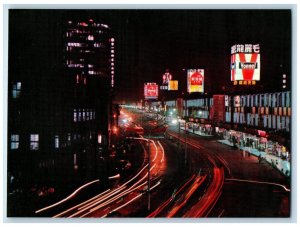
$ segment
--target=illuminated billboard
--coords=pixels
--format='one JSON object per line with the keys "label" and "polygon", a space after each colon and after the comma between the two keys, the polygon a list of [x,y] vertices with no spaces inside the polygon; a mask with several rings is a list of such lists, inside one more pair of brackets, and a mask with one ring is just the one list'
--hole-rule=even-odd
{"label": "illuminated billboard", "polygon": [[204,69],[188,69],[187,72],[187,90],[189,93],[196,92],[204,92]]}
{"label": "illuminated billboard", "polygon": [[170,80],[168,86],[168,90],[178,90],[178,80]]}
{"label": "illuminated billboard", "polygon": [[144,86],[144,95],[145,99],[157,99],[158,97],[158,85],[155,83],[145,83]]}
{"label": "illuminated billboard", "polygon": [[160,86],[160,90],[169,90],[169,83],[172,79],[172,75],[168,72],[168,69],[162,76],[162,85]]}
{"label": "illuminated billboard", "polygon": [[259,44],[236,44],[238,45],[233,45],[231,48],[231,81],[235,81],[234,82],[235,85],[239,84],[240,85],[255,85],[257,80],[258,82],[260,79],[260,48]]}
{"label": "illuminated billboard", "polygon": [[163,79],[162,84],[168,84],[171,79],[172,81],[172,76],[167,70],[167,72],[163,74],[162,79]]}

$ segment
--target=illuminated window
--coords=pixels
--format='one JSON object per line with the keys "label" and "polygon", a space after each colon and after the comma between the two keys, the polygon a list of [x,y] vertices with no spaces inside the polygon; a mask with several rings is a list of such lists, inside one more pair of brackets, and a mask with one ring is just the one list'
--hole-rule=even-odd
{"label": "illuminated window", "polygon": [[93,120],[92,110],[90,110],[90,119]]}
{"label": "illuminated window", "polygon": [[89,114],[89,110],[87,108],[86,117],[87,121],[90,120]]}
{"label": "illuminated window", "polygon": [[68,133],[67,136],[67,145],[70,146],[71,144],[71,133]]}
{"label": "illuminated window", "polygon": [[73,121],[76,122],[77,122],[77,112],[75,108],[73,111]]}
{"label": "illuminated window", "polygon": [[55,147],[56,149],[59,148],[59,137],[57,134],[55,137]]}
{"label": "illuminated window", "polygon": [[38,150],[39,148],[39,134],[30,134],[30,150]]}
{"label": "illuminated window", "polygon": [[81,110],[82,109],[79,109],[78,114],[78,121],[81,121],[81,115],[82,117]]}
{"label": "illuminated window", "polygon": [[19,148],[19,135],[15,134],[12,134],[11,137],[11,149],[14,150]]}
{"label": "illuminated window", "polygon": [[84,108],[82,113],[83,121],[87,120],[86,119],[86,115],[85,110]]}
{"label": "illuminated window", "polygon": [[20,97],[21,89],[21,82],[17,82],[13,84],[12,93],[12,97],[14,98],[18,98]]}
{"label": "illuminated window", "polygon": [[94,40],[94,36],[92,35],[88,35],[88,40]]}

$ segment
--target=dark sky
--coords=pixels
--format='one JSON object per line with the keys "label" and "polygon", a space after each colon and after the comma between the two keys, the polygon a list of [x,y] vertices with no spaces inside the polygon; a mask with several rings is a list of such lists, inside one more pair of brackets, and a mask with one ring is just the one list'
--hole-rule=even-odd
{"label": "dark sky", "polygon": [[[44,63],[44,67],[53,67],[59,64],[59,52],[62,47],[61,37],[57,37],[62,31],[62,20],[90,19],[99,20],[111,26],[116,42],[116,92],[118,100],[136,100],[142,98],[144,82],[154,82],[161,83],[162,75],[168,68],[174,79],[179,80],[180,91],[186,91],[186,73],[182,70],[190,67],[205,68],[205,92],[220,92],[230,90],[231,86],[230,77],[230,47],[235,44],[260,44],[261,54],[261,80],[258,87],[271,91],[278,88],[282,73],[291,74],[291,10],[285,10],[78,10],[20,10],[10,12],[9,37],[9,54],[13,53],[25,58],[32,52],[36,52],[33,60],[38,64],[42,56],[51,55],[54,59],[50,66]],[[20,60],[16,67],[24,70],[31,70],[29,65]],[[17,48],[25,45],[25,48]]]}

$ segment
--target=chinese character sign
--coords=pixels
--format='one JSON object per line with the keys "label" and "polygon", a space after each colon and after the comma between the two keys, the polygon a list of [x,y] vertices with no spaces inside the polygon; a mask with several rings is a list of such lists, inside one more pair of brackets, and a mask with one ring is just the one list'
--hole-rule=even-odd
{"label": "chinese character sign", "polygon": [[158,85],[155,83],[145,83],[144,86],[144,95],[145,99],[157,99],[158,97]]}
{"label": "chinese character sign", "polygon": [[260,79],[260,48],[259,44],[254,45],[250,44],[244,44],[246,45],[239,44],[231,47],[231,81],[259,81]]}
{"label": "chinese character sign", "polygon": [[188,69],[187,72],[187,90],[189,93],[194,92],[204,92],[204,69]]}
{"label": "chinese character sign", "polygon": [[168,72],[167,72],[163,74],[162,79],[163,79],[162,84],[167,84],[168,86],[169,81],[172,80],[172,75]]}

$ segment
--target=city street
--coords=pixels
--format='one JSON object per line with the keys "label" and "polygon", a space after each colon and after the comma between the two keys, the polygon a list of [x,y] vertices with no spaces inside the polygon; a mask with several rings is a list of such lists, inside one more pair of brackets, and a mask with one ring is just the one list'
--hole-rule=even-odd
{"label": "city street", "polygon": [[97,7],[72,8],[62,5],[51,8],[35,5],[31,8],[8,4],[4,7],[5,43],[4,81],[5,118],[4,131],[4,212],[6,221],[13,222],[21,218],[50,218],[55,221],[84,220],[104,220],[134,218],[150,221],[169,220],[196,220],[220,218],[253,218],[257,223],[262,218],[273,218],[282,222],[288,222],[295,217],[296,186],[295,172],[297,153],[295,143],[297,120],[295,106],[295,42],[296,6],[292,4],[268,6],[229,5],[223,8],[200,4],[186,7],[171,3],[170,7],[151,5],[131,5],[127,7],[105,5]]}

